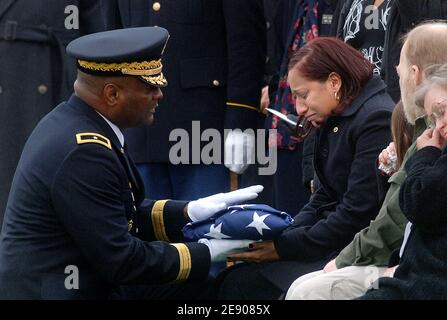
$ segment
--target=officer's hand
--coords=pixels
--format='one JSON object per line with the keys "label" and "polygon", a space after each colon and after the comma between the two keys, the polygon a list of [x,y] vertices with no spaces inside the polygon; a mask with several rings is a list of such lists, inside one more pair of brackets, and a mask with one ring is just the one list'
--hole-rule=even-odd
{"label": "officer's hand", "polygon": [[218,212],[223,210],[232,205],[243,203],[249,200],[257,198],[258,194],[263,191],[264,187],[261,185],[256,185],[230,192],[217,194],[204,198],[199,199],[188,203],[187,212],[189,217],[193,222],[207,219],[211,217]]}
{"label": "officer's hand", "polygon": [[251,242],[252,244],[254,240],[238,240],[216,239],[201,239],[197,242],[207,245],[210,251],[211,258],[211,262],[219,262],[226,261],[228,255],[246,250]]}
{"label": "officer's hand", "polygon": [[238,130],[234,130],[230,132],[225,140],[225,165],[229,170],[238,174],[242,174],[247,168],[251,164],[255,163],[255,137],[253,133],[249,133]]}
{"label": "officer's hand", "polygon": [[249,246],[249,250],[241,253],[232,254],[232,255],[228,257],[228,261],[238,261],[253,262],[257,263],[266,262],[276,261],[280,259],[273,242],[271,241],[266,241],[264,242],[253,243]]}

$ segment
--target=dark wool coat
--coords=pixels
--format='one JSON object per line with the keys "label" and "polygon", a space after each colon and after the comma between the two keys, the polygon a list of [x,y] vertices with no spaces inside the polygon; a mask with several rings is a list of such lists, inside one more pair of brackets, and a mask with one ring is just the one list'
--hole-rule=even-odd
{"label": "dark wool coat", "polygon": [[126,130],[126,139],[131,153],[137,163],[156,162],[169,162],[169,149],[177,142],[169,142],[169,136],[173,129],[182,128],[191,133],[192,121],[200,121],[201,131],[211,127],[220,131],[225,128],[234,129],[256,128],[259,117],[263,117],[258,111],[265,64],[265,24],[262,1],[258,0],[156,0],[103,0],[101,4],[105,22],[108,29],[156,25],[167,29],[171,35],[163,59],[163,71],[168,81],[168,86],[163,89],[164,97],[160,102],[153,125]]}
{"label": "dark wool coat", "polygon": [[[287,229],[274,241],[276,249],[282,261],[235,268],[233,272],[228,271],[227,280],[232,279],[243,292],[237,296],[233,296],[231,291],[221,292],[221,298],[276,298],[252,295],[257,289],[255,284],[246,282],[245,278],[253,280],[255,274],[261,284],[267,282],[273,287],[285,292],[293,281],[302,275],[320,269],[352,240],[355,234],[367,226],[378,214],[383,196],[379,195],[376,176],[376,160],[378,155],[391,141],[390,119],[394,104],[385,91],[385,85],[379,76],[374,76],[365,86],[357,98],[338,116],[330,117],[322,127],[316,131],[314,160],[316,173],[319,181],[319,188],[307,204],[295,218],[295,223]],[[224,282],[222,288],[231,288],[228,282]]]}
{"label": "dark wool coat", "polygon": [[[184,279],[205,278],[208,274],[210,255],[206,245],[195,243],[172,245],[167,241],[183,241],[181,229],[186,222],[183,213],[186,202],[176,201],[152,201],[144,199],[144,189],[142,181],[132,161],[126,154],[113,130],[95,110],[76,96],[72,96],[69,101],[58,106],[41,121],[31,135],[24,148],[13,182],[5,216],[3,231],[0,237],[0,299],[105,299],[121,285],[137,284],[142,285],[166,283]],[[68,266],[77,266],[79,285],[78,290],[67,290],[66,283]],[[42,154],[48,154],[43,160]]]}
{"label": "dark wool coat", "polygon": [[407,178],[401,187],[399,203],[404,214],[412,224],[412,230],[400,261],[393,278],[380,278],[379,283],[379,289],[368,292],[362,299],[447,299],[447,280],[445,276],[447,268],[447,217],[446,213],[447,203],[447,198],[445,194],[447,183],[447,149],[442,152],[434,147],[427,147],[418,151],[407,163],[405,167],[408,173]]}
{"label": "dark wool coat", "polygon": [[[60,102],[69,98],[73,90],[73,84],[76,74],[75,62],[65,55],[65,46],[72,40],[84,34],[98,31],[102,26],[99,14],[99,7],[96,0],[0,0],[0,7],[0,152],[0,227],[14,172],[24,145],[31,132],[40,120]],[[64,12],[67,6],[76,6],[79,10],[79,29],[65,29],[65,20],[70,16]]]}

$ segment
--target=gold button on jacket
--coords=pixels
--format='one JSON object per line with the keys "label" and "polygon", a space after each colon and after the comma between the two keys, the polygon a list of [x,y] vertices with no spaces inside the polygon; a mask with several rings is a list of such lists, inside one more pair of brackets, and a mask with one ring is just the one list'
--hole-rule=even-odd
{"label": "gold button on jacket", "polygon": [[37,87],[39,93],[43,95],[44,94],[48,91],[48,87],[45,85],[39,85],[38,88]]}
{"label": "gold button on jacket", "polygon": [[159,11],[161,7],[161,4],[158,2],[154,2],[152,7],[154,11]]}

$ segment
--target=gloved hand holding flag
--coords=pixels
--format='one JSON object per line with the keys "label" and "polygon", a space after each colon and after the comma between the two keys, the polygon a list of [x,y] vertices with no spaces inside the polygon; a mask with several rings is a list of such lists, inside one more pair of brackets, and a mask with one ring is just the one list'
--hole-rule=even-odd
{"label": "gloved hand holding flag", "polygon": [[256,185],[230,192],[217,194],[207,197],[192,201],[188,204],[187,211],[189,217],[191,221],[195,222],[207,219],[211,217],[215,214],[235,204],[239,204],[257,198],[258,194],[263,191],[264,186],[260,185]]}
{"label": "gloved hand holding flag", "polygon": [[219,262],[226,261],[227,257],[231,254],[245,251],[248,247],[250,243],[254,242],[251,240],[223,240],[211,239],[213,240],[205,239],[201,239],[197,242],[201,243],[206,244],[210,250],[211,262]]}

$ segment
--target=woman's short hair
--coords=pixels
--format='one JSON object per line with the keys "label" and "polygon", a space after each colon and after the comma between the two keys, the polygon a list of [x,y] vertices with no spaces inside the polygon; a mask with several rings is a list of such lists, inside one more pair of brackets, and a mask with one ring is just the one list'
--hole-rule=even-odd
{"label": "woman's short hair", "polygon": [[419,108],[424,108],[424,103],[426,94],[432,87],[436,85],[446,89],[447,91],[447,64],[438,64],[432,65],[428,67],[423,71],[426,77],[422,83],[417,89],[415,93],[415,103]]}
{"label": "woman's short hair", "polygon": [[307,79],[313,81],[326,81],[331,73],[336,73],[341,77],[342,83],[340,94],[340,99],[344,105],[349,105],[357,96],[365,85],[371,78],[373,74],[373,66],[360,52],[337,38],[327,37],[319,37],[309,42],[292,56],[289,63],[289,71],[295,68],[297,68],[301,75]]}

